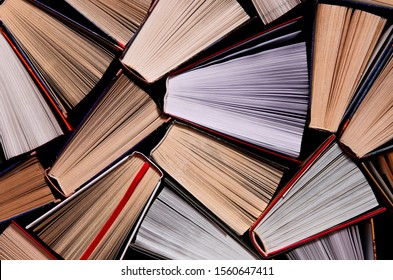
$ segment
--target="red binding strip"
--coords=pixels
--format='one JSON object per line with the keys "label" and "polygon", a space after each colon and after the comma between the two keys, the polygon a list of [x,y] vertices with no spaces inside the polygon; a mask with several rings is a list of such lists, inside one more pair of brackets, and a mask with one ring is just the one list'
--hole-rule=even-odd
{"label": "red binding strip", "polygon": [[7,35],[2,29],[1,32],[12,48],[17,55],[20,60],[37,83],[42,91],[43,91],[48,98],[53,107],[56,111],[62,120],[66,127],[68,131],[73,131],[73,128],[69,123],[52,98],[45,88],[41,83],[39,79],[31,68],[30,66],[23,57],[10,39]]}
{"label": "red binding strip", "polygon": [[51,258],[54,260],[55,260],[59,259],[55,256],[45,247],[39,242],[28,232],[23,227],[19,225],[16,221],[12,220],[12,224],[13,224],[20,230],[31,240],[41,249]]}
{"label": "red binding strip", "polygon": [[88,247],[83,254],[80,259],[83,260],[87,260],[91,255],[103,238],[107,232],[113,224],[129,200],[137,186],[144,176],[149,168],[150,168],[150,164],[146,161],[134,178],[123,197],[110,216],[104,225],[98,233],[92,242]]}

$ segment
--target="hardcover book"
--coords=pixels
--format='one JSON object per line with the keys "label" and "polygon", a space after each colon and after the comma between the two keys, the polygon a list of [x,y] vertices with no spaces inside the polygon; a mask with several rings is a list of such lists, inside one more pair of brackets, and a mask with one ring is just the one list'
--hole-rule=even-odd
{"label": "hardcover book", "polygon": [[113,45],[105,44],[100,41],[96,41],[82,32],[69,26],[50,13],[35,1],[5,0],[0,5],[0,19],[44,81],[58,104],[65,115],[69,112],[91,91],[101,78],[115,57],[116,52]]}
{"label": "hardcover book", "polygon": [[1,89],[0,110],[2,113],[0,120],[0,142],[6,160],[29,152],[45,144],[62,135],[64,132],[72,129],[61,113],[54,104],[45,88],[33,71],[31,71],[23,57],[11,40],[3,28],[0,27],[0,79],[5,82],[1,84]]}
{"label": "hardcover book", "polygon": [[0,232],[0,260],[51,260],[58,259],[33,237],[22,227],[13,220],[1,234]]}
{"label": "hardcover book", "polygon": [[248,249],[245,245],[240,243],[221,229],[207,216],[200,212],[173,190],[170,187],[164,186],[148,210],[137,230],[134,240],[130,244],[130,248],[141,251],[158,258],[179,260],[186,259],[237,259],[241,260],[252,259],[257,259],[257,256]]}
{"label": "hardcover book", "polygon": [[238,235],[244,234],[251,225],[266,207],[276,190],[283,175],[284,167],[251,155],[197,129],[174,121],[161,142],[152,150],[151,157],[159,166],[181,185],[194,197],[206,206],[209,210],[226,224]]}
{"label": "hardcover book", "polygon": [[131,156],[127,156],[72,196],[68,198],[26,227],[36,235],[55,252],[65,259],[114,259],[119,257],[124,249],[127,239],[140,215],[156,191],[162,176],[161,172],[149,161],[142,155],[134,152]]}
{"label": "hardcover book", "polygon": [[158,0],[154,5],[151,12],[142,26],[129,45],[122,57],[122,62],[149,84],[154,82],[214,43],[244,23],[250,18],[239,3],[234,0],[223,1],[201,0],[184,1],[164,0]]}
{"label": "hardcover book", "polygon": [[0,222],[7,220],[37,208],[57,201],[54,194],[45,179],[45,172],[40,162],[34,153],[0,173]]}
{"label": "hardcover book", "polygon": [[182,119],[217,132],[221,134],[282,155],[286,157],[297,158],[300,153],[309,104],[309,87],[306,44],[301,28],[301,19],[295,19],[254,36],[198,63],[170,75],[166,82],[167,90],[164,99],[164,112],[176,118]]}
{"label": "hardcover book", "polygon": [[373,64],[372,62],[383,47],[383,43],[379,43],[380,39],[388,39],[384,35],[384,30],[389,28],[386,18],[358,9],[328,4],[318,4],[317,9],[315,23],[313,57],[312,90],[311,108],[310,127],[331,132],[337,132],[340,124],[351,101],[354,97],[364,75]]}
{"label": "hardcover book", "polygon": [[250,236],[253,243],[262,256],[269,257],[285,251],[339,229],[371,217],[386,210],[380,204],[373,189],[360,169],[342,150],[335,140],[335,136],[331,135],[325,142],[310,158],[299,171],[277,195],[250,229]]}
{"label": "hardcover book", "polygon": [[149,95],[135,84],[123,73],[119,72],[105,92],[85,119],[77,129],[63,149],[48,173],[50,180],[54,182],[65,196],[69,196],[77,189],[91,179],[153,132],[167,120],[162,114],[154,102]]}

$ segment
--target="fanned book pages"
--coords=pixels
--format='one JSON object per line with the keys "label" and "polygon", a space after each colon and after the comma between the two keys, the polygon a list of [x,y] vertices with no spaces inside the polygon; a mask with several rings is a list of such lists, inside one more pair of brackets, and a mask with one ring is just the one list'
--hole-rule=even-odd
{"label": "fanned book pages", "polygon": [[377,43],[382,34],[386,23],[386,19],[364,11],[347,7],[324,4],[318,4],[317,9],[314,40],[314,49],[312,83],[312,94],[310,127],[324,130],[332,132],[336,132],[348,106],[354,96],[363,75],[371,61],[373,54],[378,52],[378,48],[384,45]]}
{"label": "fanned book pages", "polygon": [[0,174],[0,221],[6,220],[18,215],[55,201],[56,200],[50,188],[45,179],[45,171],[36,156],[29,156],[28,158],[14,165]]}
{"label": "fanned book pages", "polygon": [[115,56],[112,50],[107,46],[98,43],[79,32],[71,28],[43,10],[32,2],[21,0],[5,0],[0,6],[0,19],[10,32],[12,36],[50,88],[59,105],[64,113],[68,112],[80,102],[94,87],[98,82],[105,72]]}
{"label": "fanned book pages", "polygon": [[233,0],[222,1],[206,0],[193,0],[187,1],[165,0],[158,0],[152,11],[125,53],[122,59],[123,63],[137,73],[145,80],[150,83],[157,80],[186,61],[226,35],[247,21],[250,18],[237,1]]}
{"label": "fanned book pages", "polygon": [[39,89],[8,41],[6,36],[0,28],[0,90],[1,94],[0,103],[0,141],[6,160],[22,154],[29,152],[42,145],[60,136],[63,132],[54,114],[41,93]]}
{"label": "fanned book pages", "polygon": [[357,224],[331,233],[317,239],[309,242],[293,250],[289,251],[286,255],[290,260],[374,260],[373,239],[374,236],[371,222],[365,222],[363,223]]}
{"label": "fanned book pages", "polygon": [[265,36],[269,36],[273,31],[251,39],[248,46],[247,41],[229,53],[218,54],[216,59],[210,60],[186,71],[168,78],[167,85],[167,92],[164,99],[164,111],[170,115],[195,123],[236,139],[294,158],[299,157],[307,115],[309,100],[309,85],[306,46],[305,42],[294,42],[301,32],[297,30],[275,37],[264,40]]}
{"label": "fanned book pages", "polygon": [[310,159],[293,179],[279,193],[266,211],[260,216],[255,224],[251,227],[250,232],[253,243],[261,254],[266,257],[276,254],[340,228],[370,217],[385,210],[380,207],[372,188],[359,168],[341,149],[332,135]]}
{"label": "fanned book pages", "polygon": [[393,139],[393,96],[392,92],[393,88],[393,55],[391,55],[389,61],[378,76],[367,94],[358,107],[353,115],[349,120],[347,125],[339,141],[346,146],[358,157],[364,157],[388,142]]}
{"label": "fanned book pages", "polygon": [[228,259],[251,260],[257,258],[250,251],[240,244],[233,238],[227,234],[203,214],[168,187],[164,187],[149,209],[138,230],[135,241],[130,244],[132,248],[164,258],[176,260],[195,259],[218,260]]}
{"label": "fanned book pages", "polygon": [[125,158],[104,174],[48,212],[26,227],[31,230],[46,244],[65,259],[114,259],[120,255],[128,236],[142,211],[155,192],[162,175],[146,158],[139,154],[135,154]]}
{"label": "fanned book pages", "polygon": [[159,145],[154,148],[151,154],[153,160],[208,209],[232,229],[238,235],[243,235],[266,207],[276,190],[283,174],[282,167],[261,160],[247,154],[219,140],[191,127],[174,122]]}
{"label": "fanned book pages", "polygon": [[264,24],[267,24],[271,22],[280,17],[295,7],[305,1],[303,0],[251,0],[254,5],[256,9]]}
{"label": "fanned book pages", "polygon": [[165,119],[154,102],[149,95],[132,82],[128,77],[123,74],[119,74],[108,88],[106,92],[93,109],[70,140],[55,162],[50,171],[49,176],[56,180],[62,192],[67,196],[71,194],[79,187],[97,174],[130,149],[141,141],[165,122]]}
{"label": "fanned book pages", "polygon": [[31,236],[20,226],[14,222],[11,222],[7,227],[0,235],[0,260],[51,260],[56,258],[50,253],[40,244]]}
{"label": "fanned book pages", "polygon": [[77,10],[102,30],[120,43],[120,45],[125,46],[137,30],[145,18],[152,2],[152,0],[114,0],[110,1],[100,0],[65,0]]}

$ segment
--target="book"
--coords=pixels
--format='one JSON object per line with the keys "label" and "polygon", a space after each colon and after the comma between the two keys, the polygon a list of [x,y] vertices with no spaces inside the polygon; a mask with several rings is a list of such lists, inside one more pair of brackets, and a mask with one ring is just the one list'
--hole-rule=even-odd
{"label": "book", "polygon": [[360,169],[340,147],[337,143],[335,135],[331,135],[309,159],[299,171],[277,195],[268,207],[251,227],[249,232],[253,243],[263,257],[269,257],[293,248],[306,242],[331,232],[371,217],[386,210],[381,206],[373,189]]}
{"label": "book", "polygon": [[375,241],[373,223],[372,219],[370,220],[338,230],[316,239],[302,245],[286,253],[287,258],[291,260],[374,260],[375,255],[374,252],[374,245]]}
{"label": "book", "polygon": [[41,84],[36,81],[27,70],[10,43],[9,38],[0,26],[0,73],[2,97],[0,100],[0,110],[1,114],[0,123],[0,141],[5,158],[9,159],[27,153],[39,147],[64,134],[60,121],[53,111],[55,107],[50,107],[41,91]]}
{"label": "book", "polygon": [[264,24],[268,24],[273,21],[277,19],[283,15],[303,2],[303,0],[281,0],[271,1],[255,0],[251,0]]}
{"label": "book", "polygon": [[185,1],[163,0],[158,0],[154,5],[146,20],[129,45],[122,57],[122,62],[145,81],[149,83],[154,82],[231,32],[246,22],[250,18],[239,3],[234,0],[222,1],[200,0]]}
{"label": "book", "polygon": [[43,10],[35,1],[5,0],[0,6],[0,18],[3,24],[9,31],[28,59],[43,79],[50,90],[52,95],[65,115],[81,101],[96,85],[115,57],[114,47],[94,40],[85,33],[72,28],[48,12]]}
{"label": "book", "polygon": [[162,176],[160,171],[140,153],[135,153],[124,158],[105,172],[71,196],[27,226],[34,234],[54,251],[65,259],[115,259],[124,249],[124,245],[134,225],[150,199],[154,196]]}
{"label": "book", "polygon": [[242,150],[235,147],[190,126],[173,121],[162,141],[151,152],[152,160],[190,193],[197,200],[206,206],[209,210],[226,224],[238,235],[244,234],[251,225],[266,207],[277,188],[283,175],[284,168],[281,166],[246,153]]}
{"label": "book", "polygon": [[349,121],[353,116],[359,106],[369,92],[371,87],[374,83],[380,73],[389,60],[393,52],[393,25],[391,25],[385,29],[378,42],[376,49],[378,53],[374,51],[370,60],[362,76],[361,81],[356,89],[356,93],[346,111],[344,115],[338,130],[338,134],[341,135],[347,126]]}
{"label": "book", "polygon": [[4,221],[47,204],[57,201],[55,196],[45,179],[45,171],[35,154],[34,153],[16,163],[9,168],[0,173],[0,221]]}
{"label": "book", "polygon": [[180,72],[173,73],[167,80],[167,89],[164,99],[164,112],[174,117],[179,118],[247,143],[296,159],[300,153],[303,134],[306,122],[309,103],[309,87],[306,44],[302,37],[300,18],[278,26],[256,35],[217,54]]}
{"label": "book", "polygon": [[0,235],[0,260],[52,260],[57,258],[36,240],[24,229],[18,224],[13,220],[7,227]]}
{"label": "book", "polygon": [[380,190],[388,204],[393,207],[393,151],[380,154],[374,157],[369,158],[361,163],[366,172],[374,183]]}
{"label": "book", "polygon": [[131,248],[165,259],[183,260],[188,259],[237,259],[241,260],[252,259],[257,259],[256,255],[225,232],[206,216],[200,212],[173,190],[165,185],[149,208],[140,225],[135,235],[134,241],[129,244]]}
{"label": "book", "polygon": [[58,187],[65,196],[69,196],[77,189],[131,149],[154,131],[167,120],[147,93],[131,81],[123,72],[119,72],[107,89],[72,136],[61,152],[49,171],[48,176]]}
{"label": "book", "polygon": [[324,130],[331,132],[337,132],[338,128],[347,108],[355,94],[362,77],[371,61],[374,56],[373,53],[377,53],[384,44],[378,44],[379,39],[383,33],[387,20],[374,14],[358,9],[335,5],[325,4],[318,4],[316,15],[314,35],[313,63],[312,76],[312,91],[310,125],[311,128]]}
{"label": "book", "polygon": [[107,34],[113,38],[124,48],[131,38],[135,33],[147,15],[152,1],[150,0],[132,0],[122,1],[118,0],[109,2],[101,0],[92,1],[78,0],[65,0],[68,3],[93,23]]}
{"label": "book", "polygon": [[393,139],[393,112],[392,107],[393,101],[393,97],[391,93],[391,86],[393,79],[393,54],[390,54],[389,62],[385,65],[368,92],[349,120],[340,137],[340,142],[346,146],[353,154],[360,158],[365,157],[374,153],[378,152],[378,148],[389,142]]}

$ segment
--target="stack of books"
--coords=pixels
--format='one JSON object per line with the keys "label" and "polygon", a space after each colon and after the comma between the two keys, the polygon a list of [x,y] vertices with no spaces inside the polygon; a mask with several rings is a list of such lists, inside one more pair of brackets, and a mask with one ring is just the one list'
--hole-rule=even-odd
{"label": "stack of books", "polygon": [[154,259],[240,259],[254,260],[270,258],[295,260],[392,259],[391,238],[383,226],[393,218],[393,5],[391,1],[232,0],[224,1],[202,0],[181,1],[167,0],[63,0],[2,0],[0,6],[0,259],[64,259],[68,260],[149,258]]}

